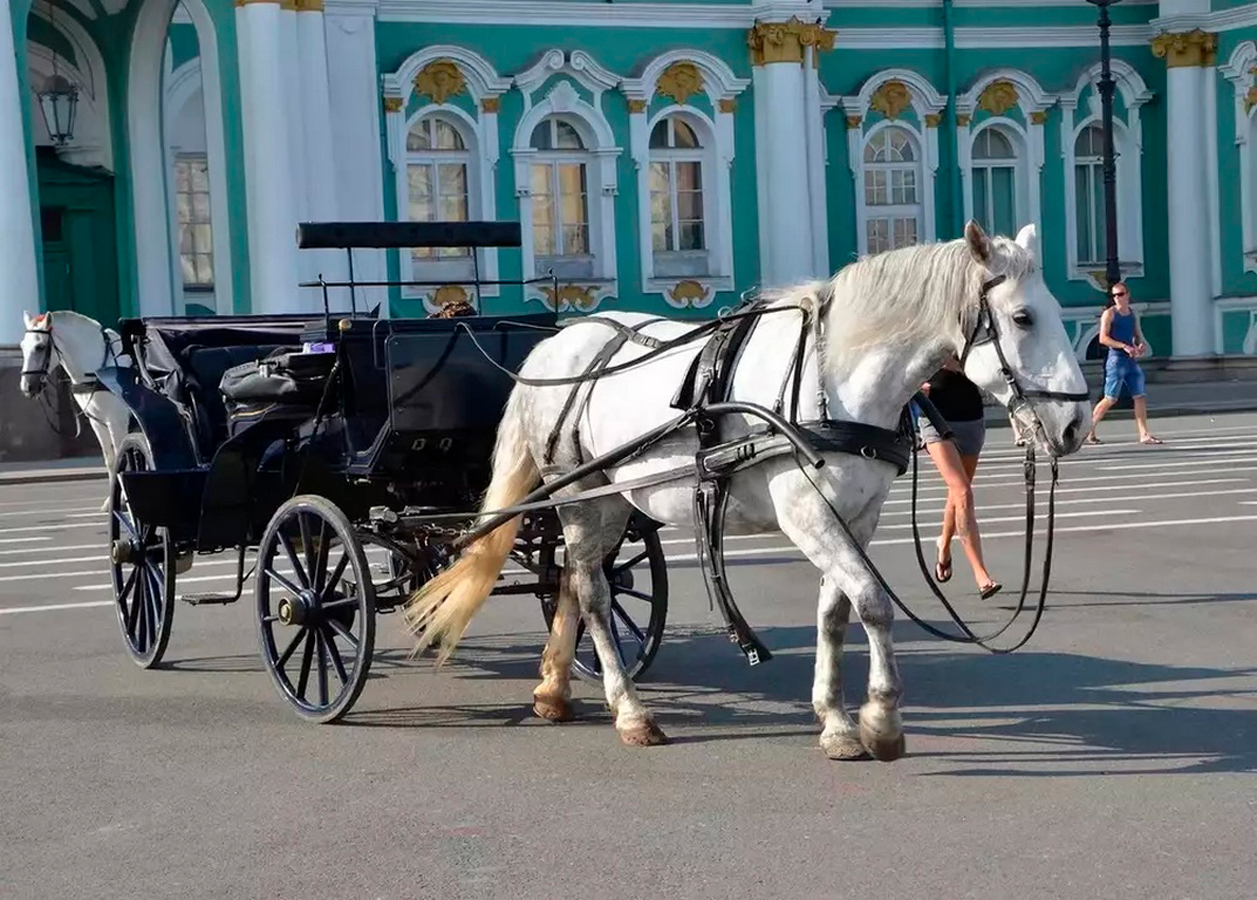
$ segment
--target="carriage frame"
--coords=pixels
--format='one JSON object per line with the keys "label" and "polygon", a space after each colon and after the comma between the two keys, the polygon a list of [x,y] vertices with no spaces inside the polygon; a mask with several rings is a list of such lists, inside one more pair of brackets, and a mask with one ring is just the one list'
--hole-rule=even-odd
{"label": "carriage frame", "polygon": [[[478,250],[521,246],[518,222],[428,223],[305,223],[297,230],[300,249],[345,249],[349,262],[349,281],[302,283],[322,291],[323,314],[130,318],[119,321],[123,360],[99,371],[101,385],[125,401],[136,423],[119,450],[111,483],[109,553],[118,621],[129,656],[144,669],[160,665],[170,638],[176,599],[195,605],[226,605],[239,601],[252,575],[258,647],[277,691],[302,719],[335,722],[352,709],[366,680],[374,651],[376,615],[400,610],[408,596],[452,561],[488,482],[495,431],[516,370],[537,342],[558,328],[557,313],[394,320],[358,310],[357,290],[364,287],[440,286],[432,282],[354,280],[353,249],[464,247],[476,263],[470,285],[479,304],[484,285],[528,285],[557,278],[482,281]],[[606,559],[615,634],[625,668],[634,680],[642,678],[659,649],[667,616],[667,571],[657,524],[635,512],[619,545]],[[551,508],[525,512],[508,570],[492,593],[539,599],[547,631],[554,615],[562,572],[563,537],[557,512]],[[176,587],[197,559],[231,550],[235,553],[235,591],[176,594]],[[601,681],[600,666],[581,622],[574,667],[580,677]],[[280,386],[269,396],[228,396],[234,375]],[[330,297],[347,290],[350,310],[333,312]]]}

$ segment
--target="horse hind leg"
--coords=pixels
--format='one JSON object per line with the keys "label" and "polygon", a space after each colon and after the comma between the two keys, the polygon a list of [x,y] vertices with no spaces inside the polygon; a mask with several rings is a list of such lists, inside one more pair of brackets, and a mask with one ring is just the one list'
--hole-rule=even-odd
{"label": "horse hind leg", "polygon": [[539,717],[555,722],[569,721],[573,716],[570,703],[571,689],[571,669],[575,654],[580,611],[578,599],[573,588],[566,566],[561,572],[555,612],[547,642],[542,654],[541,671],[542,681],[534,690],[534,711]]}
{"label": "horse hind leg", "polygon": [[626,526],[631,509],[626,502],[616,499],[560,509],[566,545],[566,567],[571,589],[578,599],[583,617],[602,669],[606,702],[615,719],[615,727],[624,743],[633,746],[648,746],[666,743],[666,736],[656,723],[653,715],[638,696],[635,686],[628,676],[612,632],[611,621],[610,587],[603,569],[603,559],[617,544]]}

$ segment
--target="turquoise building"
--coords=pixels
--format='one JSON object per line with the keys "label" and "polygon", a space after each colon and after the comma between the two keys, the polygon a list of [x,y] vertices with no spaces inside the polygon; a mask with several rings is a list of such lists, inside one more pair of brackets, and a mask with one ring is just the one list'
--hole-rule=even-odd
{"label": "turquoise building", "polygon": [[[299,282],[347,275],[344,253],[297,250],[295,224],[309,220],[478,219],[520,221],[523,247],[479,250],[356,251],[352,262],[358,279],[437,282],[439,286],[366,289],[357,298],[391,316],[422,316],[465,296],[487,311],[629,309],[707,317],[748,290],[830,273],[855,257],[908,243],[957,237],[969,217],[1002,234],[1034,222],[1040,230],[1048,283],[1063,305],[1078,356],[1094,355],[1106,257],[1096,8],[1083,0],[654,0],[0,0],[0,346],[18,343],[22,310],[74,308],[108,323],[123,315],[256,313],[320,308],[320,297]],[[1257,355],[1257,3],[1234,0],[1125,0],[1112,8],[1120,259],[1155,356]],[[485,280],[533,278],[553,269],[560,282],[470,289],[474,261]]]}

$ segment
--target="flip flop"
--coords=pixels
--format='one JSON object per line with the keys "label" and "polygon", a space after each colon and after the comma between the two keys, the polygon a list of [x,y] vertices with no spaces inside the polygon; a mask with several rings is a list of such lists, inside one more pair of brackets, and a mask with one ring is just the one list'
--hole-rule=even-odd
{"label": "flip flop", "polygon": [[982,600],[988,599],[998,593],[1002,588],[1002,584],[996,582],[992,582],[981,588],[980,596]]}
{"label": "flip flop", "polygon": [[937,561],[934,570],[935,579],[939,583],[946,583],[952,578],[952,566],[949,559],[947,562]]}
{"label": "flip flop", "polygon": [[1093,436],[1089,436],[1084,442],[1088,444],[1099,445],[1103,443],[1098,437]]}
{"label": "flip flop", "polygon": [[1140,444],[1151,445],[1157,445],[1165,443],[1161,439],[1151,436],[1140,440]]}

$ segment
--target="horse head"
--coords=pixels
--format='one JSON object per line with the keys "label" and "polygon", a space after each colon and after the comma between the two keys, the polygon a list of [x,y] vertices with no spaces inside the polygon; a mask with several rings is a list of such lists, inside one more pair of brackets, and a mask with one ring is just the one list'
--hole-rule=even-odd
{"label": "horse head", "polygon": [[35,397],[42,391],[48,375],[60,362],[59,355],[52,336],[52,322],[50,314],[42,313],[34,316],[24,311],[25,333],[20,343],[23,359],[20,382],[20,388],[23,394],[29,398]]}
{"label": "horse head", "polygon": [[972,219],[966,226],[964,240],[983,277],[977,304],[963,330],[962,344],[955,348],[967,377],[993,396],[1034,436],[1046,452],[1054,456],[1069,455],[1081,447],[1090,419],[1087,385],[1064,326],[1060,305],[1045,283],[1039,261],[1038,237],[1034,225],[1024,226],[1014,240],[986,235]]}

